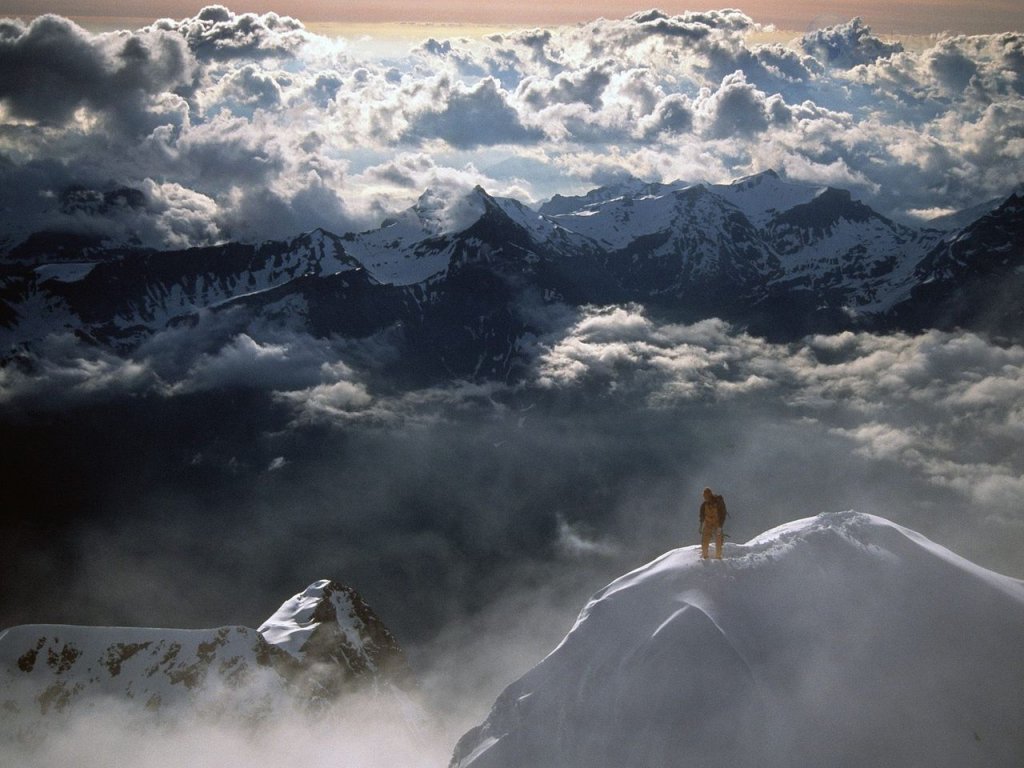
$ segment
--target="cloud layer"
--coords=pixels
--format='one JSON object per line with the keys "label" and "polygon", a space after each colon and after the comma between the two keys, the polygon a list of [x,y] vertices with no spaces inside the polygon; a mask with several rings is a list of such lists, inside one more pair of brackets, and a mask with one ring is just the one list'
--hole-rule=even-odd
{"label": "cloud layer", "polygon": [[[341,231],[375,225],[380,217],[412,202],[424,187],[455,182],[534,200],[579,190],[627,173],[653,180],[721,181],[771,167],[794,179],[848,186],[885,213],[944,212],[1004,194],[1024,180],[1024,38],[1019,34],[939,37],[920,51],[880,39],[859,20],[812,32],[788,45],[758,43],[759,24],[736,10],[672,15],[652,11],[574,26],[392,46],[388,51],[312,34],[295,18],[238,13],[212,5],[188,20],[163,20],[141,30],[93,35],[58,16],[0,23],[0,204],[10,225],[9,246],[33,229],[60,228],[167,246],[292,235],[315,226]],[[102,194],[126,186],[143,192],[142,205],[93,212],[60,204],[71,186]]]}

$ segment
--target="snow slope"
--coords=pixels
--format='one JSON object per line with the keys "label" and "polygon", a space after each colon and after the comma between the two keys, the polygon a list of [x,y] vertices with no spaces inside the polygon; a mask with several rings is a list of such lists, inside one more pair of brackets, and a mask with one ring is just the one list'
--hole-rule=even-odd
{"label": "snow slope", "polygon": [[1020,729],[1024,705],[1024,583],[977,567],[912,531],[871,515],[846,512],[820,515],[776,528],[743,545],[727,544],[724,561],[700,562],[696,546],[677,549],[618,579],[593,597],[566,638],[546,659],[501,694],[485,722],[465,735],[457,746],[451,764],[458,768],[622,768],[649,766],[1015,766],[1024,764],[1024,741]]}
{"label": "snow slope", "polygon": [[[717,233],[728,233],[730,228],[722,225],[720,221],[738,210],[754,228],[764,229],[781,213],[810,202],[825,191],[825,187],[783,181],[776,173],[770,171],[737,180],[729,184],[711,184],[635,185],[628,192],[623,184],[607,190],[622,190],[622,194],[605,193],[605,188],[594,190],[584,198],[560,198],[558,205],[541,208],[551,220],[608,248],[621,249],[638,239],[660,232],[693,230],[705,232],[713,242]],[[704,209],[689,210],[697,200]],[[573,200],[577,201],[578,207],[570,207]]]}
{"label": "snow slope", "polygon": [[346,253],[359,262],[378,282],[401,286],[417,284],[442,275],[449,266],[456,247],[457,236],[471,227],[488,213],[488,207],[495,207],[538,242],[544,242],[557,238],[557,227],[547,218],[511,198],[494,198],[479,187],[447,198],[435,190],[425,191],[415,205],[383,223],[380,229],[344,236]]}

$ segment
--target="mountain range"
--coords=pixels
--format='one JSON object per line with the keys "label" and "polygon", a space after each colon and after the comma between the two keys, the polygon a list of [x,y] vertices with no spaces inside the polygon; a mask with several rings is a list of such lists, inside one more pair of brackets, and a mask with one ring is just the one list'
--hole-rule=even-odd
{"label": "mountain range", "polygon": [[545,330],[538,307],[639,303],[671,321],[690,322],[714,316],[775,341],[794,340],[811,333],[967,328],[1014,341],[1024,339],[1024,198],[1016,194],[980,209],[972,223],[953,229],[906,225],[880,214],[839,188],[790,182],[770,171],[725,184],[654,184],[631,180],[575,197],[557,196],[535,210],[509,198],[493,197],[481,188],[454,197],[427,190],[414,206],[371,231],[338,235],[318,229],[285,242],[236,243],[169,251],[110,244],[66,233],[38,233],[7,252],[0,263],[0,352],[7,363],[52,333],[72,332],[85,341],[128,352],[168,326],[186,330],[204,313],[230,319],[240,332],[255,327],[276,327],[322,337],[365,338],[385,333],[396,349],[391,372],[416,383],[450,378],[515,380],[530,356],[532,341]]}

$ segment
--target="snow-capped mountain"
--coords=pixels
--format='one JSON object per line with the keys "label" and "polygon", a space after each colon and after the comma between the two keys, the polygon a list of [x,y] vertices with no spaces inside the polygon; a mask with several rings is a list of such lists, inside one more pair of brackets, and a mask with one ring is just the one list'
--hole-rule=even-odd
{"label": "snow-capped mountain", "polygon": [[73,713],[111,701],[145,710],[160,710],[184,703],[201,710],[226,708],[243,717],[263,718],[281,703],[314,708],[367,685],[382,690],[406,684],[408,673],[403,652],[390,631],[354,590],[332,581],[321,579],[284,603],[258,630],[237,626],[198,630],[57,625],[22,625],[0,631],[0,705],[5,713],[6,727],[18,731],[37,727],[43,717]]}
{"label": "snow-capped mountain", "polygon": [[608,253],[602,267],[639,300],[674,303],[692,318],[716,313],[758,326],[757,331],[781,333],[811,316],[826,326],[842,314],[884,314],[911,289],[914,265],[943,238],[940,230],[908,228],[881,216],[843,190],[788,182],[769,171],[725,185],[668,186],[655,192],[589,202],[576,211],[551,216],[559,225],[593,240]]}
{"label": "snow-capped mountain", "polygon": [[[390,329],[400,341],[401,370],[412,377],[513,378],[539,329],[530,310],[539,303],[576,305],[635,302],[687,323],[715,315],[778,341],[845,329],[891,329],[960,324],[1020,337],[1018,317],[1024,237],[1016,196],[957,233],[907,226],[885,218],[840,189],[787,182],[771,171],[723,185],[624,183],[576,197],[559,197],[535,211],[514,200],[492,197],[479,187],[454,198],[427,191],[413,207],[375,230],[338,236],[319,230],[282,243],[236,244],[169,252],[124,248],[98,252],[71,246],[52,236],[27,241],[0,264],[0,347],[7,356],[53,333],[73,332],[85,339],[129,350],[168,326],[187,327],[202,312],[231,315],[242,329],[254,323],[323,336],[363,338]],[[986,296],[997,283],[1002,302],[980,313],[948,308]]]}
{"label": "snow-capped mountain", "polygon": [[31,264],[21,259],[5,270],[0,293],[0,303],[6,304],[6,312],[0,307],[0,324],[16,324],[19,340],[35,340],[55,331],[74,330],[115,345],[132,346],[173,321],[250,294],[263,292],[307,275],[326,276],[362,268],[360,264],[346,256],[337,237],[318,229],[286,243],[266,243],[258,246],[237,244],[169,252],[123,249],[104,252],[101,259],[86,261],[66,261],[52,244],[35,252]]}
{"label": "snow-capped mountain", "polygon": [[[408,674],[403,654],[395,638],[382,621],[353,588],[327,580],[321,580],[314,583],[284,603],[257,631],[270,646],[282,650],[298,663],[298,667],[307,671],[316,667],[318,673],[313,680],[307,679],[305,684],[313,683],[318,687],[309,691],[311,697],[332,697],[343,694],[345,687],[357,681],[401,682]],[[325,664],[329,670],[329,674],[319,674]]]}
{"label": "snow-capped mountain", "polygon": [[969,766],[1020,765],[1024,759],[1019,720],[1024,707],[1024,583],[980,568],[910,530],[871,515],[847,512],[820,515],[775,528],[742,545],[727,544],[723,561],[700,561],[697,546],[674,550],[611,583],[591,599],[566,637],[545,659],[500,695],[486,720],[459,740],[451,763],[454,768],[681,766]]}

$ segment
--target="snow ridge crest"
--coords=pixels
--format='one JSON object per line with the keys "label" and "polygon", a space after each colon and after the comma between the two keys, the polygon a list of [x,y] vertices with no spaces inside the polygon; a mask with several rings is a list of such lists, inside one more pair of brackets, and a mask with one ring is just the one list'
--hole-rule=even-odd
{"label": "snow ridge crest", "polygon": [[893,765],[1016,765],[1024,760],[1015,714],[1024,704],[1024,582],[994,573],[956,555],[918,533],[874,515],[847,511],[817,515],[778,526],[743,544],[727,544],[722,561],[701,561],[698,545],[675,549],[612,582],[590,600],[559,647],[499,696],[487,719],[460,739],[452,759],[452,768],[511,768],[528,764],[568,768],[620,768],[625,765],[754,765],[775,767]]}

